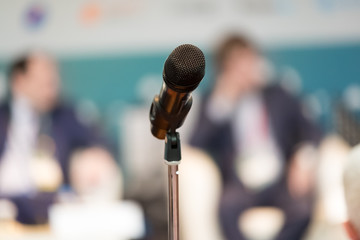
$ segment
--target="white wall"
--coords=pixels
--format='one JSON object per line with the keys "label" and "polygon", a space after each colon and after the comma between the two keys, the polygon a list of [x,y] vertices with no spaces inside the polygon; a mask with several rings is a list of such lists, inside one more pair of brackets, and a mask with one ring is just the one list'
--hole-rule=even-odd
{"label": "white wall", "polygon": [[[262,44],[278,45],[305,44],[318,44],[360,40],[360,0],[150,0],[101,0],[96,1],[74,0],[41,0],[37,1],[25,0],[0,0],[0,58],[6,58],[27,48],[40,47],[64,55],[73,55],[143,51],[168,50],[181,43],[187,42],[198,44],[204,48],[209,46],[225,32],[235,29],[241,29],[260,40]],[[27,27],[26,22],[27,12],[35,3],[39,4],[44,10],[46,17],[42,25],[35,29]],[[92,21],[84,21],[83,13],[94,5],[95,13]]]}

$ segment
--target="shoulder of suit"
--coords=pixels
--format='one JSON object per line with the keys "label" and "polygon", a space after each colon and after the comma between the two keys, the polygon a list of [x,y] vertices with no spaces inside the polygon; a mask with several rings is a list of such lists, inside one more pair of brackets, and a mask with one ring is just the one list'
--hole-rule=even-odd
{"label": "shoulder of suit", "polygon": [[272,83],[274,84],[267,85],[263,90],[263,94],[266,96],[276,96],[276,97],[294,101],[294,100],[298,99],[297,98],[293,93],[286,89],[281,85],[277,83]]}
{"label": "shoulder of suit", "polygon": [[59,119],[66,119],[66,121],[79,124],[83,126],[90,127],[92,127],[92,124],[84,118],[84,116],[76,107],[71,104],[64,102],[60,102],[56,107],[53,112],[52,115],[54,119],[58,118]]}
{"label": "shoulder of suit", "polygon": [[0,106],[0,115],[9,114],[10,112],[10,105],[9,101],[5,101],[1,103]]}
{"label": "shoulder of suit", "polygon": [[52,115],[56,117],[57,116],[76,116],[75,111],[74,106],[73,108],[70,104],[63,102],[59,102],[61,103],[58,103],[52,112]]}

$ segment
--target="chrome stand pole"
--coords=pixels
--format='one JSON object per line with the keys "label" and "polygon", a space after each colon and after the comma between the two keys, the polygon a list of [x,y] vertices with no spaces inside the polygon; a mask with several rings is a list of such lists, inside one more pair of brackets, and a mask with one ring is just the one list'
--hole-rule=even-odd
{"label": "chrome stand pole", "polygon": [[179,175],[178,169],[178,165],[168,165],[168,239],[171,240],[179,240],[179,191],[178,186],[179,188],[178,181],[179,178],[178,173]]}

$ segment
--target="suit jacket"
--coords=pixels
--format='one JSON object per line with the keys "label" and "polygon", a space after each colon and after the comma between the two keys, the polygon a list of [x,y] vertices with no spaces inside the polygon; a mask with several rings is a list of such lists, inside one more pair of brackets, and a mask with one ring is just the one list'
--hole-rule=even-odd
{"label": "suit jacket", "polygon": [[[106,146],[105,142],[100,136],[97,130],[83,124],[78,120],[74,111],[71,107],[65,105],[60,103],[49,113],[50,127],[48,134],[53,140],[55,144],[55,157],[61,167],[64,179],[64,184],[69,185],[69,176],[68,172],[69,164],[69,159],[72,153],[76,150],[97,145]],[[17,220],[23,223],[30,224],[44,223],[47,219],[47,209],[51,203],[54,203],[56,193],[39,193],[29,196],[16,196],[9,199],[18,207],[18,215]],[[0,163],[5,149],[5,145],[7,137],[8,127],[11,121],[10,102],[8,101],[0,106]]]}
{"label": "suit jacket", "polygon": [[[318,128],[308,119],[304,115],[300,104],[297,99],[277,85],[271,85],[261,89],[261,94],[273,133],[278,147],[284,159],[288,162],[291,157],[296,150],[299,144],[306,142],[310,142],[317,144],[320,140],[321,134]],[[236,151],[234,137],[230,119],[220,124],[214,122],[207,116],[205,108],[209,98],[205,98],[198,122],[193,136],[189,144],[207,151],[213,157],[219,166],[223,177],[224,184],[236,181],[239,181],[234,168],[234,163],[236,156]]]}

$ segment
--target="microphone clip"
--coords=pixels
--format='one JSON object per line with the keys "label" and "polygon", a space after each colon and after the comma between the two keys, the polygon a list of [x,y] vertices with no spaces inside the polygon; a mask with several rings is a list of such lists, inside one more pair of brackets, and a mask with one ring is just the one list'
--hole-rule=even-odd
{"label": "microphone clip", "polygon": [[170,131],[166,134],[165,143],[165,148],[164,155],[165,163],[168,165],[176,165],[180,164],[181,158],[181,149],[180,136],[178,132],[174,131]]}

